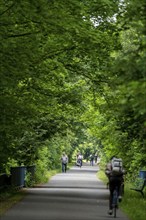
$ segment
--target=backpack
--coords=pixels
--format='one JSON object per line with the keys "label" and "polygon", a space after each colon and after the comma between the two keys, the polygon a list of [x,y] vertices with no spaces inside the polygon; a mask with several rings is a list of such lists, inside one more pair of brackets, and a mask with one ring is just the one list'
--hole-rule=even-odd
{"label": "backpack", "polygon": [[121,174],[123,170],[123,163],[121,158],[113,158],[111,162],[112,168],[112,174],[116,176],[117,175]]}

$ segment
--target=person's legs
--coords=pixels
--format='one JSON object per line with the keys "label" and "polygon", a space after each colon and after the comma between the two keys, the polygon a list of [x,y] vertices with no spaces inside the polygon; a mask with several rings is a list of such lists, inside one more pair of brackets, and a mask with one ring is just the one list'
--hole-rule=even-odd
{"label": "person's legs", "polygon": [[91,160],[91,166],[93,166],[93,160]]}
{"label": "person's legs", "polygon": [[65,172],[65,167],[63,162],[62,165],[62,172]]}
{"label": "person's legs", "polygon": [[113,194],[115,187],[116,189],[117,184],[117,180],[114,178],[113,178],[109,180],[109,188],[110,192],[109,201],[109,212],[108,212],[111,216],[113,212],[113,205],[112,207],[113,201]]}
{"label": "person's legs", "polygon": [[112,213],[112,209],[113,207],[112,208],[113,197],[113,193],[115,188],[118,187],[118,192],[119,202],[122,200],[121,195],[121,178],[117,177],[113,177],[115,178],[110,178],[109,183],[110,196],[109,197],[109,212],[110,216]]}
{"label": "person's legs", "polygon": [[66,173],[67,168],[67,164],[64,164],[64,169]]}
{"label": "person's legs", "polygon": [[114,182],[111,182],[110,180],[109,185],[110,194],[109,199],[109,214],[112,214],[112,208],[113,210],[112,204],[113,196],[114,186]]}
{"label": "person's legs", "polygon": [[118,197],[120,203],[122,201],[123,187],[122,181],[119,181],[118,184]]}

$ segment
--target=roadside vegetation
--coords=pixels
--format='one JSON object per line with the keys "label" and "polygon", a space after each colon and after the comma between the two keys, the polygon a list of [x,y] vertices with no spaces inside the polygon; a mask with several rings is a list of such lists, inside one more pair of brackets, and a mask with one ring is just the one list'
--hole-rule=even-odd
{"label": "roadside vegetation", "polygon": [[[3,214],[14,205],[23,199],[27,194],[26,188],[18,189],[10,187],[11,188],[7,188],[0,192],[0,217]],[[37,185],[41,185],[42,184],[48,181],[51,177],[60,172],[59,168],[58,170],[53,170],[46,173],[46,177],[41,179],[41,182],[36,182],[38,183],[33,182],[33,184],[37,184],[36,185],[32,185],[32,183],[28,182],[26,187],[37,187]]]}
{"label": "roadside vegetation", "polygon": [[[49,171],[60,169],[60,158],[63,151],[67,154],[71,163],[79,150],[87,160],[89,155],[96,153],[107,161],[113,154],[122,159],[130,179],[141,170],[146,168],[146,61],[146,33],[145,28],[146,12],[146,0],[88,0],[84,1],[78,0],[50,0],[13,0],[9,1],[1,0],[0,8],[1,28],[0,35],[1,49],[0,58],[1,62],[0,81],[0,155],[0,175],[5,174],[11,176],[11,167],[36,165],[34,185],[47,181]],[[30,174],[26,176],[28,186],[32,184]]]}
{"label": "roadside vegetation", "polygon": [[[39,178],[40,182],[36,182],[36,181],[33,182],[28,179],[27,184],[26,182],[26,188],[24,188],[18,190],[18,189],[10,187],[11,188],[6,188],[6,189],[0,192],[0,217],[3,214],[14,205],[23,199],[27,194],[27,193],[26,189],[28,187],[37,187],[37,185],[40,185],[49,181],[51,177],[55,175],[56,174],[61,172],[61,168],[59,169],[53,170],[46,172],[45,177],[42,178],[42,174]],[[74,163],[74,162],[68,164],[68,169],[70,169]]]}

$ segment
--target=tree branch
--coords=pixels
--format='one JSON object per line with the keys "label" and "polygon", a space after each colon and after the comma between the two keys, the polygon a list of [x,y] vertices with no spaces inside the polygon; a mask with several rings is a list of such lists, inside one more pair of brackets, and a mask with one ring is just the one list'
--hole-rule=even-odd
{"label": "tree branch", "polygon": [[38,32],[30,33],[31,32],[21,34],[13,35],[7,35],[6,39],[7,38],[12,38],[13,37],[14,38],[19,37],[28,36],[34,34],[40,33],[39,30]]}
{"label": "tree branch", "polygon": [[13,4],[0,14],[0,16],[4,14],[12,8],[15,4],[14,2]]}

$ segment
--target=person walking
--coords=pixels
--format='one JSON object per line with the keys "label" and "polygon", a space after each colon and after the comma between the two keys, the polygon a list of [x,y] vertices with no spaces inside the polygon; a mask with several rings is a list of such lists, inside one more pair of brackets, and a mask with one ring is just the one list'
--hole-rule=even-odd
{"label": "person walking", "polygon": [[61,158],[62,168],[62,172],[64,173],[65,172],[66,174],[68,161],[68,156],[64,153],[63,153]]}
{"label": "person walking", "polygon": [[92,153],[89,157],[90,161],[90,166],[93,166],[94,164],[94,155]]}

